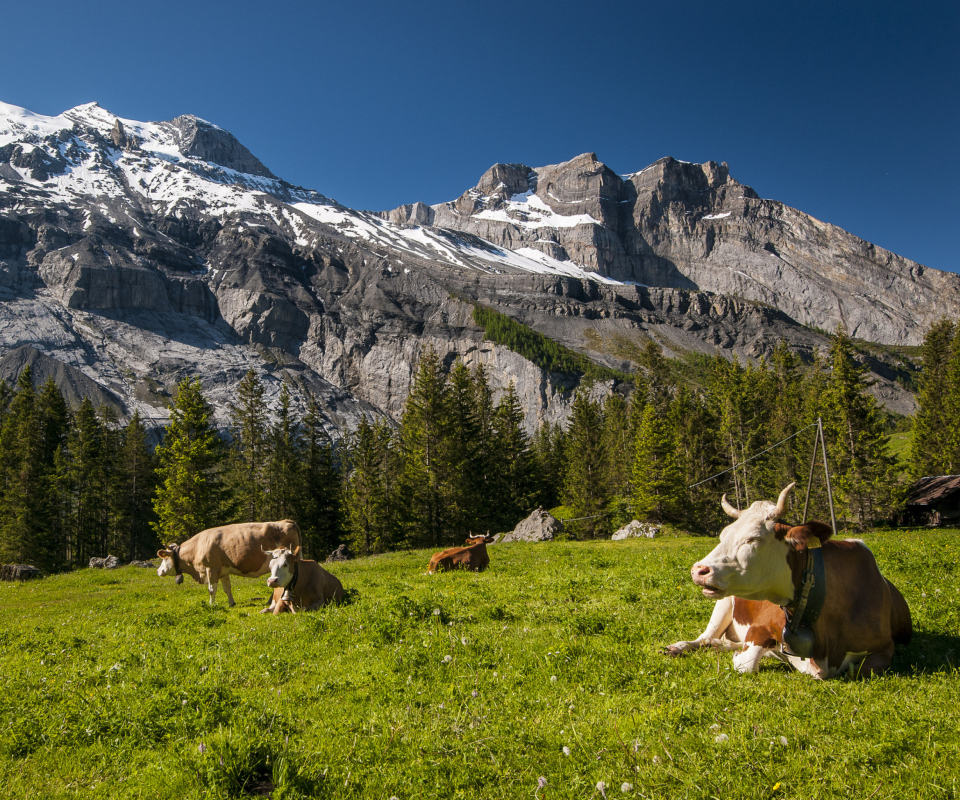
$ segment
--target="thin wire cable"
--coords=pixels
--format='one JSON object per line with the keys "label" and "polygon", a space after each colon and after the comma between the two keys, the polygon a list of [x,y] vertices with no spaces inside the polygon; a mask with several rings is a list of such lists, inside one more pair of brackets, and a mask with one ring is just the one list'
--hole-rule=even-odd
{"label": "thin wire cable", "polygon": [[745,460],[723,471],[687,487],[689,489],[695,488],[714,479],[739,468],[762,455],[772,450],[803,432],[811,428],[816,427],[818,423],[811,423],[811,424],[762,451],[753,455]]}

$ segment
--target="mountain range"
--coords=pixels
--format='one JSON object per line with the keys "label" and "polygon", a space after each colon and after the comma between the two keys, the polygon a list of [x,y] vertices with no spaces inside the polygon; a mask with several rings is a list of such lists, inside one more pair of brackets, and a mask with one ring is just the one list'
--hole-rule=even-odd
{"label": "mountain range", "polygon": [[381,212],[357,211],[277,177],[229,132],[191,115],[160,123],[121,119],[92,102],[51,117],[0,102],[0,378],[13,379],[27,363],[41,380],[52,377],[73,402],[86,394],[127,418],[136,410],[161,427],[179,380],[196,374],[224,426],[240,377],[253,368],[273,399],[285,381],[301,406],[309,393],[320,400],[331,432],[353,428],[362,414],[398,418],[423,348],[432,347],[446,359],[484,365],[495,390],[514,382],[531,430],[541,421],[565,419],[571,400],[571,376],[549,374],[517,353],[485,339],[471,312],[477,304],[496,310],[605,366],[633,372],[642,346],[652,340],[669,356],[719,352],[744,359],[767,356],[780,339],[809,361],[840,322],[853,337],[879,345],[864,356],[878,381],[874,390],[890,409],[909,414],[914,398],[895,378],[911,368],[903,349],[918,345],[931,322],[960,312],[960,276],[919,265],[773,200],[766,200],[731,177],[726,163],[691,164],[665,157],[635,174],[617,175],[590,153],[547,167],[497,163],[456,200],[435,205],[416,203]]}

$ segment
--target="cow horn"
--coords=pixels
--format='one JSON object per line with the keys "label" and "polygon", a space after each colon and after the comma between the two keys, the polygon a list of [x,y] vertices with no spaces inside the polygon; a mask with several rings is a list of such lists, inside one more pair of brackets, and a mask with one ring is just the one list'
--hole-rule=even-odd
{"label": "cow horn", "polygon": [[729,516],[735,519],[739,518],[741,511],[733,507],[727,500],[727,495],[723,494],[721,501],[721,507]]}
{"label": "cow horn", "polygon": [[783,489],[779,496],[776,508],[776,518],[780,517],[786,512],[787,495],[795,485],[795,481]]}

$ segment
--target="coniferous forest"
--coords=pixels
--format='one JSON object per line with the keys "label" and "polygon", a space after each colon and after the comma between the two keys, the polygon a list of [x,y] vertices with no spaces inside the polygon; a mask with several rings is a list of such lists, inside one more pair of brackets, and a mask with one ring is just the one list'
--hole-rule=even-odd
{"label": "coniferous forest", "polygon": [[839,328],[828,355],[805,365],[782,344],[769,359],[749,364],[714,356],[704,386],[692,390],[651,342],[644,352],[643,366],[631,382],[601,382],[584,373],[573,396],[567,427],[545,423],[528,435],[518,397],[511,387],[495,396],[482,366],[472,370],[457,360],[449,369],[435,352],[425,351],[399,423],[366,419],[341,441],[330,440],[317,403],[297,414],[285,386],[271,408],[259,378],[251,371],[238,384],[229,431],[217,430],[198,379],[185,379],[178,387],[169,423],[157,446],[137,413],[126,425],[87,399],[71,410],[53,381],[37,387],[26,367],[13,387],[0,381],[0,558],[57,571],[85,565],[91,557],[111,553],[128,560],[152,558],[161,542],[181,541],[205,528],[232,522],[289,518],[298,521],[307,554],[322,559],[343,542],[358,556],[405,548],[433,548],[462,543],[467,535],[510,530],[536,507],[559,510],[570,538],[606,537],[632,519],[659,521],[698,533],[715,534],[725,522],[718,501],[724,492],[737,507],[776,496],[785,485],[797,481],[796,497],[804,498],[810,481],[811,517],[830,520],[821,461],[809,481],[818,418],[822,419],[838,524],[851,530],[897,520],[910,477],[959,471],[960,413],[960,328],[947,320],[932,327],[925,340],[911,463],[900,465],[889,449],[890,420],[873,397],[852,340]]}

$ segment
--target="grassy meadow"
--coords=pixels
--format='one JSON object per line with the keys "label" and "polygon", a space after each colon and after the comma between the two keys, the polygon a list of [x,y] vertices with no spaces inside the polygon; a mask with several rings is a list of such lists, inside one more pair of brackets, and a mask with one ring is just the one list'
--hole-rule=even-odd
{"label": "grassy meadow", "polygon": [[269,599],[264,580],[233,579],[236,608],[208,608],[206,589],[191,583],[178,587],[147,569],[84,570],[23,584],[0,584],[0,796],[29,798],[219,798],[269,795],[278,798],[689,798],[956,798],[960,790],[960,630],[960,531],[900,531],[866,535],[884,573],[902,590],[913,612],[915,640],[900,650],[889,675],[869,681],[817,682],[772,662],[753,677],[734,673],[730,655],[704,652],[676,661],[660,654],[661,646],[699,635],[713,607],[689,581],[688,566],[712,547],[713,540],[695,538],[492,546],[489,571],[426,576],[427,551],[390,554],[331,566],[350,594],[342,606],[280,618],[256,613]]}

